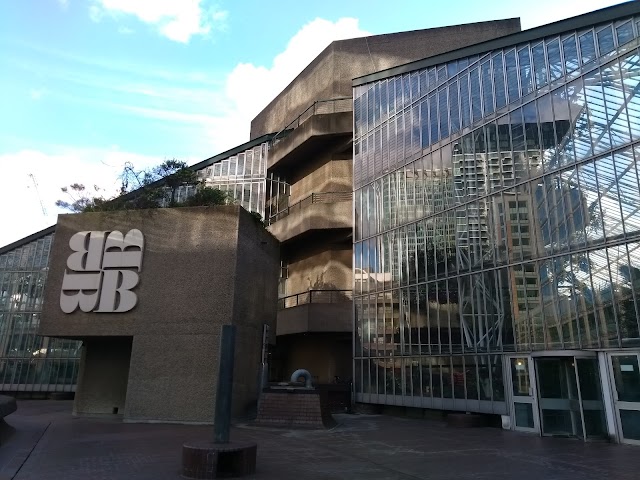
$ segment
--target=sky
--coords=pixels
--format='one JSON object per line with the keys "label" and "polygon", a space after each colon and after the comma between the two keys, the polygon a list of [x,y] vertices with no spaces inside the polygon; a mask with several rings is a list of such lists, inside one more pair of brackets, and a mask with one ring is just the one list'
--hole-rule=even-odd
{"label": "sky", "polygon": [[58,213],[67,213],[54,205],[57,199],[69,200],[60,188],[78,182],[109,196],[117,191],[119,174],[127,161],[140,170],[173,158],[192,164],[248,141],[250,122],[332,40],[498,19],[520,17],[523,30],[616,4],[621,1],[594,0],[521,2],[513,0],[459,0],[453,3],[433,0],[325,0],[321,2],[275,0],[1,0],[0,5],[0,104],[4,113],[0,118],[0,247],[56,223]]}

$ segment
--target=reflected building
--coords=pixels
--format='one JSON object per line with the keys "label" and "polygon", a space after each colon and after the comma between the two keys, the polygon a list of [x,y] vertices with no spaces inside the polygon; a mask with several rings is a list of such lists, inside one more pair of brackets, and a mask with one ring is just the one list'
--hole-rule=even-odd
{"label": "reflected building", "polygon": [[629,443],[640,443],[640,198],[638,165],[640,157],[640,54],[639,47],[640,5],[632,2],[355,79],[354,194],[355,198],[354,267],[363,278],[386,280],[356,283],[355,314],[358,338],[355,344],[356,400],[367,403],[497,414],[512,428],[549,435],[562,434],[584,438],[608,436]]}

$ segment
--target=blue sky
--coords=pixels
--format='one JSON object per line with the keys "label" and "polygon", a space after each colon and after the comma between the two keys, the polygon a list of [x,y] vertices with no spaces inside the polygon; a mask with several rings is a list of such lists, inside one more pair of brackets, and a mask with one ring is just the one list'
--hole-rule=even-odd
{"label": "blue sky", "polygon": [[249,121],[332,40],[520,16],[523,30],[621,2],[602,0],[517,2],[513,0],[460,0],[454,3],[435,1],[326,0],[322,2],[237,0],[213,2],[206,0],[18,0],[1,2],[0,9],[0,92],[4,114],[0,118],[0,186],[5,200],[0,206],[0,246],[53,224],[59,211],[54,200],[64,197],[59,188],[74,181],[97,186],[110,194],[117,186],[117,175],[126,161],[140,168],[156,164],[170,157],[193,163],[249,140]]}

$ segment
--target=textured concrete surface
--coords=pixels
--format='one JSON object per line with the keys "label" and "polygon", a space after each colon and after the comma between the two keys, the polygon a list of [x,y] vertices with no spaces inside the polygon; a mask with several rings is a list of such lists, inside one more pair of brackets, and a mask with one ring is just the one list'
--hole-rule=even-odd
{"label": "textured concrete surface", "polygon": [[314,230],[333,229],[347,229],[352,228],[352,213],[353,205],[351,201],[344,201],[333,203],[314,203],[307,205],[296,211],[291,212],[289,215],[269,226],[269,231],[281,242],[287,242],[294,238]]}
{"label": "textured concrete surface", "polygon": [[[212,422],[215,402],[220,326],[226,324],[237,324],[234,394],[234,416],[243,416],[247,408],[255,408],[261,364],[262,324],[269,324],[274,334],[277,311],[277,281],[279,269],[279,243],[240,206],[220,206],[59,215],[51,258],[39,334],[82,339],[86,344],[76,402],[78,412],[86,414],[113,414],[115,408],[128,421]],[[139,284],[134,290],[138,297],[137,306],[131,311],[120,313],[74,312],[66,315],[59,307],[60,288],[70,250],[68,244],[70,236],[79,231],[128,231],[134,228],[140,229],[146,238]],[[125,348],[119,348],[123,341],[132,343]]]}
{"label": "textured concrete surface", "polygon": [[[340,425],[329,431],[288,430],[238,425],[232,429],[232,441],[253,441],[259,444],[256,475],[247,478],[284,480],[291,479],[400,480],[425,479],[558,480],[637,480],[640,463],[637,447],[563,439],[545,438],[488,428],[474,429],[449,428],[440,422],[379,416],[334,415]],[[209,440],[211,427],[174,425],[125,424],[111,420],[71,417],[71,402],[21,401],[18,412],[7,419],[2,432],[15,428],[15,432],[7,438],[0,449],[0,479],[31,480],[53,480],[180,479],[181,445],[186,442]]]}
{"label": "textured concrete surface", "polygon": [[315,100],[326,99],[351,96],[353,78],[466,46],[520,31],[520,19],[508,19],[381,35],[332,42],[325,50],[321,53],[261,112],[251,121],[251,139],[256,138],[263,134],[279,131],[306,109]]}
{"label": "textured concrete surface", "polygon": [[[291,164],[303,162],[311,150],[316,150],[320,141],[324,147],[344,144],[348,145],[351,140],[353,128],[353,113],[349,111],[329,114],[316,114],[307,120],[281,140],[270,150],[267,167],[271,169],[275,167],[291,166]],[[329,134],[333,137],[326,138]]]}
{"label": "textured concrete surface", "polygon": [[309,332],[352,332],[352,314],[353,306],[350,301],[345,301],[341,303],[310,303],[280,310],[278,313],[277,332],[278,335],[288,335]]}

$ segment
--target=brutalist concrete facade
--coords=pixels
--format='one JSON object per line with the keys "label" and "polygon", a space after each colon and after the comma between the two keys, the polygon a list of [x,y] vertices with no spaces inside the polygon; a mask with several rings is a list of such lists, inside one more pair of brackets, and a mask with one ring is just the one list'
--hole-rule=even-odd
{"label": "brutalist concrete facade", "polygon": [[[279,243],[249,214],[238,206],[208,207],[159,209],[136,211],[61,215],[57,224],[39,334],[83,340],[82,357],[74,408],[76,414],[122,414],[125,421],[213,422],[218,364],[219,337],[222,324],[237,325],[233,414],[240,417],[256,403],[259,389],[264,324],[275,332],[277,286],[276,282],[279,265]],[[75,233],[89,231],[125,233],[134,228],[144,235],[143,259],[138,284],[132,290],[137,296],[137,304],[131,311],[120,313],[83,312],[64,313],[60,306],[61,288],[71,250],[68,242]]]}
{"label": "brutalist concrete facade", "polygon": [[499,37],[519,32],[521,28],[519,18],[507,19],[371,36],[332,42],[270,103],[251,121],[251,139],[256,138],[264,134],[277,132],[302,112],[314,101],[352,96],[352,79],[361,76]]}
{"label": "brutalist concrete facade", "polygon": [[336,377],[346,380],[352,377],[352,310],[351,295],[353,287],[352,260],[353,121],[352,78],[520,31],[520,19],[501,20],[335,41],[314,59],[251,123],[251,139],[269,133],[277,133],[269,148],[267,173],[289,185],[288,208],[283,216],[279,211],[268,220],[270,232],[281,242],[282,271],[287,277],[282,279],[280,307],[278,314],[278,335],[274,375],[284,381],[296,368],[308,368],[317,384],[333,383]]}

